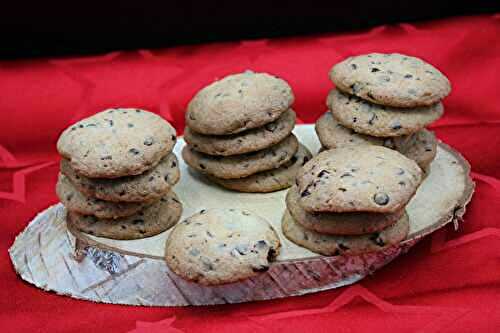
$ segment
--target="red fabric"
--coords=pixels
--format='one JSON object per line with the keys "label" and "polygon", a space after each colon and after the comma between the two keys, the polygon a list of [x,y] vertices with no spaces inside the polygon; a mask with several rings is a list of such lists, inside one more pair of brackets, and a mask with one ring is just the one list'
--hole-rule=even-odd
{"label": "red fabric", "polygon": [[[0,320],[3,331],[98,332],[134,330],[138,332],[164,331],[177,332],[292,331],[296,332],[365,331],[483,332],[500,330],[500,220],[500,104],[498,100],[500,81],[500,14],[487,16],[465,17],[423,23],[382,26],[367,31],[306,37],[213,44],[151,51],[119,52],[94,57],[0,62],[0,212],[2,219],[0,238]],[[374,275],[353,286],[295,298],[228,306],[185,308],[143,308],[98,304],[75,300],[42,291],[21,281],[14,272],[6,251],[16,236],[37,212],[57,202],[54,190],[58,169],[55,142],[60,132],[72,122],[108,107],[125,106],[140,107],[159,113],[174,124],[180,133],[184,125],[183,109],[196,91],[217,77],[247,69],[270,72],[286,79],[294,89],[299,122],[312,123],[325,111],[325,98],[331,86],[327,74],[333,64],[348,56],[372,51],[405,53],[422,57],[446,73],[453,84],[453,92],[445,101],[446,115],[432,126],[438,137],[462,152],[472,165],[477,186],[475,195],[458,233],[449,226],[428,237],[408,253]]]}

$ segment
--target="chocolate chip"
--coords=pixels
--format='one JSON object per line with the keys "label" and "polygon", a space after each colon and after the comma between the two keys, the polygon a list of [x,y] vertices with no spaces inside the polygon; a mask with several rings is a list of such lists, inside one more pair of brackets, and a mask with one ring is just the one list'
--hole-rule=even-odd
{"label": "chocolate chip", "polygon": [[265,129],[271,132],[275,131],[277,127],[277,124],[275,123],[270,123],[266,125],[265,124]]}
{"label": "chocolate chip", "polygon": [[171,138],[172,141],[175,141],[176,140],[176,136],[174,135],[172,135]]}
{"label": "chocolate chip", "polygon": [[378,100],[369,92],[368,91],[367,95],[370,99],[374,100]]}
{"label": "chocolate chip", "polygon": [[379,192],[375,194],[373,198],[374,202],[378,205],[383,206],[388,204],[390,199],[388,195],[387,194],[382,192]]}
{"label": "chocolate chip", "polygon": [[322,178],[323,177],[331,173],[326,170],[322,170],[318,175],[318,177]]}
{"label": "chocolate chip", "polygon": [[351,68],[355,70],[357,69],[357,65],[353,63],[352,65],[351,63]]}
{"label": "chocolate chip", "polygon": [[305,197],[311,195],[311,194],[308,188],[310,187],[306,188],[302,193],[301,191],[301,197]]}
{"label": "chocolate chip", "polygon": [[349,250],[350,248],[347,246],[341,243],[340,242],[338,246],[340,250],[345,251]]}
{"label": "chocolate chip", "polygon": [[73,197],[73,193],[71,193],[66,196],[66,200],[70,201]]}
{"label": "chocolate chip", "polygon": [[134,126],[134,124],[130,123],[129,123],[126,125],[130,128],[133,128]]}
{"label": "chocolate chip", "polygon": [[385,243],[378,233],[371,235],[369,239],[377,245],[381,247],[385,246]]}
{"label": "chocolate chip", "polygon": [[129,153],[136,155],[140,154],[140,151],[139,150],[135,148],[131,148],[129,151]]}
{"label": "chocolate chip", "polygon": [[264,240],[261,240],[257,241],[257,242],[255,246],[258,249],[263,249],[268,247],[268,245],[266,241]]}
{"label": "chocolate chip", "polygon": [[[353,123],[356,123],[357,121],[357,117],[353,117]],[[353,130],[353,132],[354,132],[354,131]]]}
{"label": "chocolate chip", "polygon": [[153,137],[148,137],[144,140],[143,144],[147,146],[151,146],[154,142],[154,141]]}
{"label": "chocolate chip", "polygon": [[176,167],[177,164],[176,161],[173,161],[171,165],[172,168]]}
{"label": "chocolate chip", "polygon": [[269,266],[265,265],[258,265],[260,266],[256,266],[252,267],[252,271],[255,272],[264,272],[268,270],[269,268]]}
{"label": "chocolate chip", "polygon": [[113,120],[108,120],[110,128],[111,126],[112,128],[114,124]]}
{"label": "chocolate chip", "polygon": [[345,188],[340,187],[340,188],[337,189],[338,191],[345,192],[348,190]]}
{"label": "chocolate chip", "polygon": [[101,160],[112,160],[112,156],[110,155],[105,156],[101,157]]}
{"label": "chocolate chip", "polygon": [[206,166],[205,165],[200,163],[199,166],[201,169],[205,170],[206,168]]}
{"label": "chocolate chip", "polygon": [[347,172],[345,173],[344,173],[339,177],[342,178],[349,177],[353,177],[351,173]]}
{"label": "chocolate chip", "polygon": [[144,220],[140,219],[134,219],[132,222],[132,224],[140,224],[144,223]]}
{"label": "chocolate chip", "polygon": [[406,183],[404,181],[400,181],[398,184],[401,186],[406,186]]}
{"label": "chocolate chip", "polygon": [[137,113],[141,113],[141,110],[140,109],[136,109],[135,112]]}
{"label": "chocolate chip", "polygon": [[381,71],[379,69],[374,67],[374,68],[371,69],[372,74],[373,73]]}
{"label": "chocolate chip", "polygon": [[274,248],[270,248],[267,255],[267,260],[269,261],[273,261],[275,258],[277,254],[275,249]]}
{"label": "chocolate chip", "polygon": [[76,127],[72,127],[71,130],[71,131],[75,131],[77,128]]}
{"label": "chocolate chip", "polygon": [[413,77],[411,74],[408,74],[404,75],[404,78],[409,79]]}
{"label": "chocolate chip", "polygon": [[371,125],[373,125],[373,122],[378,118],[376,114],[374,113],[372,113],[372,114],[369,120],[368,119],[368,124]]}

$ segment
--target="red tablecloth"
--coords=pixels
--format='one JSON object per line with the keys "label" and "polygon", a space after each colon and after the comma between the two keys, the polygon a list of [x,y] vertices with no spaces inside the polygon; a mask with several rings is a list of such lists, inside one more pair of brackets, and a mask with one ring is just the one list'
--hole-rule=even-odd
{"label": "red tablecloth", "polygon": [[[2,218],[0,237],[0,331],[96,332],[101,331],[152,331],[153,326],[165,332],[240,332],[285,330],[294,332],[361,331],[373,332],[388,331],[500,331],[500,127],[500,14],[485,16],[456,18],[423,23],[382,26],[366,31],[305,37],[180,47],[162,50],[139,50],[135,52],[118,52],[92,57],[0,62],[0,214]],[[439,138],[456,148],[472,163],[476,192],[458,232],[450,226],[428,237],[408,253],[374,275],[353,286],[306,296],[265,302],[228,306],[177,308],[145,308],[98,304],[75,300],[42,291],[18,279],[6,253],[16,236],[36,213],[57,201],[54,189],[58,168],[55,142],[60,132],[72,122],[108,107],[140,107],[159,113],[175,125],[180,134],[184,125],[183,109],[196,91],[218,77],[248,69],[273,73],[286,79],[294,89],[299,122],[312,123],[325,111],[325,98],[331,86],[327,74],[333,64],[348,56],[372,51],[405,53],[421,57],[435,65],[449,77],[453,85],[453,92],[445,101],[446,115],[432,126]]]}

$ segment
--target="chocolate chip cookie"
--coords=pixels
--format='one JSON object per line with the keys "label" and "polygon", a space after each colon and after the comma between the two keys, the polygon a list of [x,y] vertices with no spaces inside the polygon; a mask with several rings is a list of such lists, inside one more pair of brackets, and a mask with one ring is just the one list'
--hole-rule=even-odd
{"label": "chocolate chip cookie", "polygon": [[159,116],[153,113],[139,109],[121,108],[119,109],[109,109],[82,120],[64,130],[57,143],[57,148],[60,154],[68,160],[74,170],[80,174],[92,178],[114,178],[140,174],[153,167],[165,156],[171,151],[176,142],[176,131],[169,123]]}
{"label": "chocolate chip cookie", "polygon": [[291,88],[286,81],[274,76],[264,73],[257,73],[250,71],[227,76],[201,89],[189,103],[186,114],[186,125],[194,131],[205,135],[224,135],[238,133],[250,129],[260,127],[277,119],[284,112],[289,109],[294,101],[294,96]]}
{"label": "chocolate chip cookie", "polygon": [[250,212],[232,209],[213,209],[209,210],[203,210],[179,223],[172,231],[166,243],[166,262],[171,270],[185,279],[205,285],[216,285],[236,282],[256,275],[269,269],[270,262],[274,260],[279,253],[280,247],[280,242],[277,234],[268,222]]}
{"label": "chocolate chip cookie", "polygon": [[306,229],[296,222],[287,210],[283,216],[282,225],[283,234],[291,241],[314,252],[327,256],[348,255],[356,255],[360,254],[380,251],[392,245],[398,244],[405,239],[409,232],[409,222],[408,215],[405,213],[400,220],[393,225],[379,232],[355,236],[346,236],[322,234]]}
{"label": "chocolate chip cookie", "polygon": [[381,146],[357,146],[324,151],[309,161],[299,172],[297,178],[297,183],[300,195],[299,203],[307,212],[368,212],[393,213],[402,209],[414,195],[421,182],[422,172],[416,163],[396,151]]}
{"label": "chocolate chip cookie", "polygon": [[188,127],[185,128],[184,139],[194,150],[207,154],[212,155],[228,156],[241,154],[261,150],[278,143],[290,135],[295,125],[296,116],[294,111],[290,109],[285,112],[276,120],[261,127],[230,135],[206,135],[197,133]]}
{"label": "chocolate chip cookie", "polygon": [[146,202],[158,199],[167,193],[179,180],[180,174],[177,157],[172,152],[165,157],[153,168],[139,175],[122,177],[113,179],[97,178],[89,178],[74,172],[68,160],[62,159],[60,164],[61,172],[68,177],[75,187],[84,194],[108,201],[121,202]]}
{"label": "chocolate chip cookie", "polygon": [[293,158],[298,149],[298,142],[295,136],[292,134],[277,144],[266,149],[255,152],[244,154],[224,157],[207,155],[196,151],[188,145],[183,148],[182,155],[185,162],[194,169],[209,175],[224,179],[230,179],[247,177],[253,174],[264,171],[277,168],[283,165]]}
{"label": "chocolate chip cookie", "polygon": [[330,72],[330,78],[337,87],[344,92],[360,97],[373,103],[396,107],[412,108],[422,106],[430,106],[436,104],[450,93],[451,87],[449,80],[438,70],[433,66],[418,58],[395,53],[391,54],[372,53],[364,55],[350,57],[335,65]]}

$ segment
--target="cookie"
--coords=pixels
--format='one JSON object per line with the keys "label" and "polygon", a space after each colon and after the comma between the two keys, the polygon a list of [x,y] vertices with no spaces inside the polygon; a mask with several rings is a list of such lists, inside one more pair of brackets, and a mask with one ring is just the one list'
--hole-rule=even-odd
{"label": "cookie", "polygon": [[297,152],[290,161],[278,168],[257,173],[244,178],[234,179],[222,179],[208,176],[213,182],[218,184],[225,188],[242,192],[261,193],[266,193],[281,190],[292,186],[295,182],[295,178],[298,171],[306,162],[312,158],[312,155],[307,148],[300,144]]}
{"label": "cookie", "polygon": [[353,130],[343,126],[334,119],[329,111],[320,117],[316,123],[315,129],[322,146],[327,149],[364,145],[376,145],[394,149],[416,162],[424,171],[435,157],[437,150],[437,141],[433,133],[425,129],[423,129],[413,134],[399,137],[391,137],[387,138],[375,137],[358,133]]}
{"label": "cookie", "polygon": [[261,127],[235,134],[222,136],[220,135],[207,135],[199,134],[186,127],[184,135],[185,141],[195,150],[206,154],[213,155],[228,156],[241,154],[261,150],[276,144],[286,138],[292,131],[294,127],[296,116],[294,111],[290,109],[285,112],[276,120]]}
{"label": "cookie", "polygon": [[298,149],[298,142],[295,136],[292,134],[278,144],[260,151],[244,154],[224,157],[207,155],[196,151],[188,145],[183,148],[182,155],[185,162],[194,169],[209,175],[224,179],[230,179],[247,177],[253,174],[264,171],[277,168],[291,160]]}
{"label": "cookie", "polygon": [[173,229],[166,242],[166,262],[171,270],[185,279],[205,285],[216,285],[236,282],[256,275],[269,269],[270,262],[276,258],[280,249],[280,243],[278,235],[268,222],[250,212],[232,209],[212,209],[207,211],[203,210],[181,222]]}
{"label": "cookie", "polygon": [[351,57],[333,66],[329,74],[330,78],[339,90],[360,97],[373,103],[395,107],[412,108],[422,106],[430,106],[438,102],[450,93],[451,87],[449,80],[436,68],[420,59],[413,57],[395,53],[389,54],[372,53],[370,54]]}
{"label": "cookie", "polygon": [[282,228],[284,236],[294,243],[317,253],[328,256],[347,255],[357,255],[365,253],[376,252],[391,246],[398,244],[406,238],[409,232],[409,219],[407,214],[405,213],[400,220],[393,225],[379,232],[362,235],[352,236],[329,235],[319,233],[306,229],[296,222],[288,211],[286,210],[282,220]]}
{"label": "cookie", "polygon": [[424,129],[414,134],[413,138],[409,144],[404,148],[399,151],[417,163],[424,172],[428,169],[430,164],[434,159],[437,153],[437,141],[434,132]]}
{"label": "cookie", "polygon": [[414,195],[421,182],[422,172],[416,163],[398,152],[384,147],[376,146],[358,146],[354,147],[340,148],[325,151],[316,156],[304,165],[297,175],[297,183],[300,194],[299,204],[308,212],[369,212],[392,213],[402,209]]}
{"label": "cookie", "polygon": [[113,179],[99,178],[89,178],[78,174],[71,168],[70,164],[67,160],[62,159],[60,165],[61,172],[68,177],[75,187],[84,194],[108,201],[121,202],[145,202],[159,199],[169,191],[179,180],[180,174],[177,157],[172,152],[165,157],[153,168],[140,175],[123,177]]}
{"label": "cookie", "polygon": [[161,159],[171,151],[176,142],[176,131],[169,123],[159,116],[153,113],[138,109],[121,108],[119,109],[109,109],[82,120],[64,130],[57,143],[57,149],[62,156],[70,161],[71,167],[80,174],[92,178],[115,178],[130,175],[136,175],[142,173],[156,165]]}
{"label": "cookie", "polygon": [[189,103],[186,114],[186,125],[194,131],[205,135],[222,135],[238,133],[250,129],[260,127],[275,120],[293,104],[294,98],[291,88],[286,81],[265,73],[255,73],[251,71],[227,76],[201,89]]}
{"label": "cookie", "polygon": [[67,177],[60,173],[56,187],[56,192],[63,205],[69,210],[84,215],[93,215],[98,218],[109,219],[115,219],[132,215],[144,209],[147,205],[152,204],[148,202],[142,203],[119,202],[120,203],[101,200],[96,198],[87,196],[78,191],[74,186],[67,178]]}
{"label": "cookie", "polygon": [[440,118],[443,114],[444,110],[443,105],[439,103],[426,107],[421,107],[413,109],[400,109],[382,106],[368,102],[354,96],[344,94],[337,90],[333,89],[330,93],[327,99],[327,103],[330,110],[335,119],[342,125],[352,129],[356,132],[368,135],[380,137],[392,137],[406,135],[414,133]]}
{"label": "cookie", "polygon": [[349,128],[343,126],[337,122],[330,112],[325,112],[317,121],[315,125],[315,130],[320,141],[323,147],[330,149],[353,146],[364,145],[375,145],[384,146],[390,148],[394,148],[395,144],[393,138],[382,138],[360,134]]}
{"label": "cookie", "polygon": [[173,192],[169,192],[158,201],[141,211],[131,216],[118,219],[98,219],[97,217],[89,215],[87,216],[79,214],[75,212],[68,211],[67,216],[67,222],[73,227],[82,232],[96,236],[113,239],[124,240],[140,239],[156,235],[167,230],[177,223],[180,218],[182,211],[182,205],[179,201],[177,195]]}
{"label": "cookie", "polygon": [[300,196],[297,187],[293,186],[288,192],[286,198],[286,202],[287,208],[296,223],[300,224],[303,228],[314,231],[319,233],[341,235],[359,235],[377,232],[381,231],[397,222],[405,213],[404,208],[394,213],[310,213],[304,210],[298,203]]}

